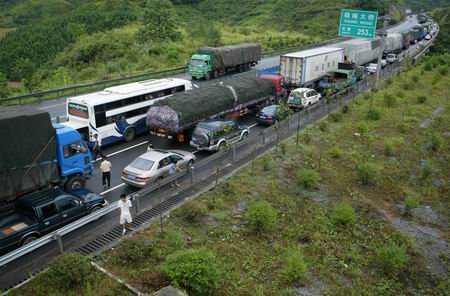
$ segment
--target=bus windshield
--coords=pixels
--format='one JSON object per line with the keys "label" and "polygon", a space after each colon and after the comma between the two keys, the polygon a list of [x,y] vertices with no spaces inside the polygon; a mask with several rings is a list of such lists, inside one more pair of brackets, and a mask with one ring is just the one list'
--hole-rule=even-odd
{"label": "bus windshield", "polygon": [[89,118],[88,109],[86,106],[79,104],[69,102],[68,107],[68,111],[69,115],[71,115],[87,119]]}

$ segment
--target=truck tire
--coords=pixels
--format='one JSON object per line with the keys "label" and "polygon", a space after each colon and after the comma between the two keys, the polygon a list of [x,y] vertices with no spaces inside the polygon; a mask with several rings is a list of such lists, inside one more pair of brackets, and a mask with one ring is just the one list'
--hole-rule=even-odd
{"label": "truck tire", "polygon": [[205,78],[205,80],[210,80],[211,76],[211,72],[207,72]]}
{"label": "truck tire", "polygon": [[32,242],[33,241],[38,239],[38,236],[36,235],[32,235],[28,236],[22,239],[20,243],[20,246],[23,246],[28,244]]}
{"label": "truck tire", "polygon": [[224,141],[220,143],[218,147],[218,151],[221,152],[223,152],[225,149],[226,145],[225,141]]}
{"label": "truck tire", "polygon": [[69,177],[64,186],[65,191],[69,192],[83,188],[84,188],[85,181],[83,177],[81,176],[71,176],[73,177]]}
{"label": "truck tire", "polygon": [[213,78],[215,79],[218,78],[219,74],[219,73],[216,69],[213,74]]}
{"label": "truck tire", "polygon": [[136,130],[133,128],[129,128],[125,131],[124,138],[126,142],[128,142],[132,141],[135,138],[136,134]]}
{"label": "truck tire", "polygon": [[239,65],[239,71],[240,73],[244,72],[244,65],[240,64],[242,65]]}
{"label": "truck tire", "polygon": [[103,207],[99,205],[97,205],[95,206],[92,208],[91,208],[89,212],[90,214],[95,212],[101,209]]}

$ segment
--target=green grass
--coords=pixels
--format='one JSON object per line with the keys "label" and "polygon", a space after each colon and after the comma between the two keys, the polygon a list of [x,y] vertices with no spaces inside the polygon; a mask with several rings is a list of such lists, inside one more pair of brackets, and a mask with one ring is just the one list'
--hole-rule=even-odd
{"label": "green grass", "polygon": [[[420,147],[430,139],[429,133],[443,133],[450,124],[449,103],[441,118],[442,123],[427,130],[419,128],[420,122],[427,117],[438,107],[447,104],[442,94],[450,90],[450,77],[444,77],[432,88],[427,88],[434,72],[422,76],[415,90],[404,92],[403,98],[399,97],[396,105],[386,108],[383,91],[373,94],[372,105],[383,114],[378,121],[367,121],[370,102],[358,97],[351,105],[352,112],[321,131],[317,124],[307,129],[304,133],[323,134],[322,139],[312,136],[306,144],[301,136],[301,146],[295,147],[295,138],[286,142],[289,157],[283,157],[276,166],[268,166],[268,155],[257,159],[253,165],[244,169],[216,189],[201,196],[194,202],[204,204],[208,210],[205,215],[214,218],[217,223],[185,223],[184,207],[178,208],[164,224],[165,231],[177,238],[177,248],[173,248],[172,240],[159,236],[159,225],[153,225],[137,235],[153,241],[153,250],[169,250],[163,254],[156,252],[146,259],[132,264],[113,265],[110,260],[119,254],[113,251],[103,254],[107,268],[148,292],[156,291],[158,287],[142,286],[142,280],[148,272],[159,278],[165,277],[161,267],[166,256],[180,249],[207,249],[214,254],[222,271],[219,287],[211,295],[295,295],[294,285],[309,285],[314,278],[324,282],[326,295],[404,295],[412,287],[418,294],[443,295],[450,284],[431,277],[422,257],[415,249],[411,240],[400,234],[387,223],[381,212],[401,215],[396,205],[405,204],[404,188],[412,190],[421,197],[421,203],[430,205],[443,217],[449,216],[448,186],[432,186],[433,182],[445,182],[449,172],[449,144],[447,139],[441,147],[439,155]],[[237,207],[240,202],[249,206],[257,200],[270,203],[278,214],[272,226],[263,232],[254,232],[246,217],[246,210],[240,212]],[[319,157],[318,148],[328,152],[336,147],[342,150],[337,158],[331,153],[322,153],[322,165],[317,169],[320,176],[320,190],[306,191],[298,185],[298,174]],[[384,168],[376,183],[364,186],[359,183],[355,170],[363,155]],[[423,179],[418,163],[423,158],[433,163],[433,172]],[[368,145],[354,135],[362,123],[367,126]],[[387,90],[393,93],[403,84],[403,77],[394,78]],[[386,158],[386,141],[392,145],[395,159]],[[416,104],[416,96],[425,93],[428,99],[426,104]],[[313,196],[321,196],[330,201],[324,205],[314,201]],[[301,255],[286,259],[291,249],[296,248]],[[406,133],[401,134],[397,128],[398,123],[403,123]],[[448,227],[443,226],[445,237],[449,237]]]}

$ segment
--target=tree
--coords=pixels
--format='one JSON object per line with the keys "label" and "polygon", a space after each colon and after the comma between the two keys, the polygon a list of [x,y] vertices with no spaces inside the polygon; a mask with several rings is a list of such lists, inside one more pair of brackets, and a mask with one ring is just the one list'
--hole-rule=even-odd
{"label": "tree", "polygon": [[137,37],[140,42],[158,41],[177,40],[181,34],[177,30],[176,22],[177,18],[176,12],[172,3],[168,0],[147,0],[143,13],[142,20],[144,26],[137,32]]}
{"label": "tree", "polygon": [[4,98],[9,96],[9,88],[7,84],[7,80],[5,75],[4,74],[0,72],[0,98]]}

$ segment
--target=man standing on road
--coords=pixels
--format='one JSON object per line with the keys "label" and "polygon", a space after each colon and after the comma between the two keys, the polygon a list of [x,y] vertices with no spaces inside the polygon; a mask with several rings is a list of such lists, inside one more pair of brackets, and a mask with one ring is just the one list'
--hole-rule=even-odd
{"label": "man standing on road", "polygon": [[132,217],[130,211],[130,209],[132,206],[131,202],[127,197],[125,194],[121,194],[120,199],[118,203],[118,207],[120,211],[120,224],[123,228],[122,236],[123,235],[125,235],[127,229],[131,231],[134,229],[132,227],[131,229]]}
{"label": "man standing on road", "polygon": [[100,169],[102,174],[102,183],[105,190],[108,188],[110,188],[111,174],[111,164],[107,159],[106,157],[101,158],[103,159],[100,165]]}
{"label": "man standing on road", "polygon": [[[171,162],[169,165],[169,177],[174,175],[176,172],[181,171],[180,167],[178,165],[178,161],[175,165],[174,162]],[[180,185],[177,180],[176,178],[175,180],[171,182],[171,187],[175,186],[179,187]]]}
{"label": "man standing on road", "polygon": [[101,150],[101,145],[99,140],[98,139],[98,134],[95,134],[94,136],[95,140],[93,148],[93,158],[92,160],[94,163],[96,159],[99,154],[103,159],[105,156]]}

